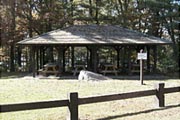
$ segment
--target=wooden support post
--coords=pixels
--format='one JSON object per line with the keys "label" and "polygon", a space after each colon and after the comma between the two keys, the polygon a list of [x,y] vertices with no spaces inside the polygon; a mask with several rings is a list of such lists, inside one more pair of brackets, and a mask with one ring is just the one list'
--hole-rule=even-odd
{"label": "wooden support post", "polygon": [[66,49],[63,49],[63,56],[62,54],[63,58],[63,70],[61,71],[65,72],[65,55]]}
{"label": "wooden support post", "polygon": [[118,70],[120,66],[119,62],[120,60],[120,53],[121,47],[119,46],[114,46],[115,51],[116,49],[117,55],[117,66]]}
{"label": "wooden support post", "polygon": [[147,50],[147,72],[150,73],[150,47],[148,46],[146,46]]}
{"label": "wooden support post", "polygon": [[44,65],[46,61],[45,57],[46,59],[45,54],[45,52],[47,48],[44,48],[43,46],[42,57],[43,62],[42,60],[43,65]]}
{"label": "wooden support post", "polygon": [[91,58],[92,62],[91,60],[92,70],[93,72],[97,72],[97,62],[98,58],[97,53],[98,48],[96,46],[92,46],[91,49]]}
{"label": "wooden support post", "polygon": [[132,70],[131,58],[131,54],[132,50],[131,46],[127,47],[129,48],[127,55],[128,53],[128,74],[131,75],[132,75],[132,71],[131,68]]}
{"label": "wooden support post", "polygon": [[36,65],[35,56],[35,52],[36,52],[34,47],[32,47],[31,51],[32,49],[32,60],[31,64],[32,62],[32,67],[33,77],[35,77],[35,71],[36,73],[35,69],[36,71]]}
{"label": "wooden support post", "polygon": [[156,85],[156,91],[157,89],[156,96],[156,105],[157,103],[159,107],[164,107],[165,105],[164,92],[164,88],[165,84],[163,83],[158,83],[160,84]]}
{"label": "wooden support post", "polygon": [[43,47],[40,47],[40,68],[43,68]]}
{"label": "wooden support post", "polygon": [[120,58],[119,60],[120,52],[121,51],[117,50],[117,68],[121,67],[120,66],[119,62]]}
{"label": "wooden support post", "polygon": [[53,51],[53,47],[51,45],[48,50],[49,54],[48,52],[48,59],[51,60],[49,61],[53,63],[54,61]]}
{"label": "wooden support post", "polygon": [[86,46],[87,51],[86,54],[86,58],[87,70],[89,70],[89,52],[87,47]]}
{"label": "wooden support post", "polygon": [[36,67],[37,75],[39,75],[38,71],[39,67],[39,48],[37,48],[36,53]]}
{"label": "wooden support post", "polygon": [[86,45],[87,51],[87,70],[92,70],[92,50],[87,46]]}
{"label": "wooden support post", "polygon": [[33,59],[32,61],[33,57],[33,52],[32,47],[29,47],[29,57],[27,53],[26,52],[27,57],[25,58],[27,58],[29,63],[28,68],[29,73],[32,73],[33,69]]}
{"label": "wooden support post", "polygon": [[68,109],[69,107],[69,113],[68,120],[78,120],[78,93],[76,92],[74,93],[70,93],[69,96],[69,104]]}
{"label": "wooden support post", "polygon": [[71,58],[72,56],[71,61],[72,59],[71,64],[73,70],[74,68],[74,46],[71,46],[72,49],[71,54]]}
{"label": "wooden support post", "polygon": [[22,49],[19,45],[17,48],[18,56],[18,67],[19,67],[23,66],[21,64],[22,61],[21,60],[22,53]]}
{"label": "wooden support post", "polygon": [[126,50],[126,46],[123,46],[121,52],[122,56],[121,57],[121,63],[122,67],[121,65],[122,69],[122,72],[125,73],[126,71],[125,58],[126,52],[125,54]]}
{"label": "wooden support post", "polygon": [[153,49],[153,53],[154,63],[153,68],[153,72],[156,72],[157,64],[157,46],[154,46]]}
{"label": "wooden support post", "polygon": [[58,47],[58,59],[59,73],[59,77],[63,72],[63,56],[64,58],[63,51],[63,47],[59,46],[61,47]]}

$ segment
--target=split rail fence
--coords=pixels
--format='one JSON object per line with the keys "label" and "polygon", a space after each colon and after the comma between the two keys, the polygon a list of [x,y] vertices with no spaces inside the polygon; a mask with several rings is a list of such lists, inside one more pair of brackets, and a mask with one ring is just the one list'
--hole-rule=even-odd
{"label": "split rail fence", "polygon": [[9,104],[1,105],[0,108],[0,112],[3,113],[17,111],[32,110],[37,109],[50,108],[59,107],[63,107],[67,106],[69,111],[69,114],[68,119],[71,120],[78,120],[78,107],[79,105],[95,103],[101,102],[105,102],[109,101],[126,99],[133,98],[149,96],[155,95],[156,97],[157,105],[160,107],[164,107],[165,105],[165,94],[170,93],[176,92],[180,92],[180,86],[178,87],[164,88],[164,83],[159,83],[155,88],[155,89],[143,91],[131,92],[127,93],[115,94],[100,96],[88,97],[84,98],[80,98],[78,97],[78,93],[71,93],[69,94],[69,98],[65,100],[50,101],[38,102],[27,103],[13,104]]}

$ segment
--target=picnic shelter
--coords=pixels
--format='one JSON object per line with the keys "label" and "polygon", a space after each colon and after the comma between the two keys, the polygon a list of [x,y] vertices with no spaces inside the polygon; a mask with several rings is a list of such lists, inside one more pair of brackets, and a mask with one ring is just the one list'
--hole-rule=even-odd
{"label": "picnic shelter", "polygon": [[[56,63],[56,66],[52,68],[50,72],[55,73],[60,76],[61,76],[67,72],[77,72],[77,67],[95,72],[101,72],[100,69],[104,63],[107,67],[113,65],[112,69],[108,72],[127,72],[129,75],[136,71],[135,67],[138,67],[138,62],[135,55],[142,49],[147,53],[147,59],[145,62],[145,68],[147,72],[152,72],[156,70],[157,64],[157,47],[161,45],[168,45],[172,43],[168,40],[152,36],[145,34],[132,30],[118,26],[114,25],[74,25],[61,29],[59,29],[45,33],[41,35],[30,38],[25,39],[17,43],[19,45],[26,46],[30,47],[32,60],[31,65],[34,78],[36,75],[36,73],[41,72],[40,70],[47,66],[47,63],[51,63],[51,66]],[[104,54],[108,54],[109,58],[105,58]],[[46,56],[50,56],[47,61]],[[104,73],[109,71],[108,70],[104,70]]]}

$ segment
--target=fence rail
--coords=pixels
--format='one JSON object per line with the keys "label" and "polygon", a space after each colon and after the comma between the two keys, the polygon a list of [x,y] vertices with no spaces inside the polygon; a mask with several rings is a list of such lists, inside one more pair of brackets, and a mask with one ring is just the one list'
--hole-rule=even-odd
{"label": "fence rail", "polygon": [[132,98],[141,97],[154,95],[156,94],[156,90],[149,90],[145,91],[132,92],[128,93],[116,94],[110,95],[98,96],[83,98],[79,98],[79,101],[78,101],[80,105],[83,104],[88,104],[100,102],[106,102],[108,101],[119,100]]}
{"label": "fence rail", "polygon": [[30,110],[39,109],[50,108],[59,107],[68,106],[69,102],[68,100],[58,100],[56,101],[51,101],[37,102],[27,103],[13,104],[1,105],[0,108],[0,112],[10,112],[17,111]]}
{"label": "fence rail", "polygon": [[159,83],[156,87],[155,89],[151,90],[141,91],[125,93],[108,95],[100,96],[87,97],[83,98],[78,98],[78,93],[71,93],[69,94],[69,98],[65,100],[50,101],[38,102],[27,103],[13,104],[0,105],[0,112],[3,113],[7,112],[20,111],[37,109],[50,108],[59,107],[63,107],[67,106],[69,109],[69,118],[67,119],[74,120],[78,120],[78,107],[79,105],[96,103],[99,102],[105,102],[109,101],[126,99],[140,97],[150,96],[155,95],[157,100],[157,103],[159,107],[164,107],[165,105],[165,101],[164,94],[178,92],[180,92],[180,86],[178,87],[164,88],[164,83]]}
{"label": "fence rail", "polygon": [[171,93],[176,92],[180,92],[180,87],[175,87],[171,88],[166,88],[164,89],[164,93]]}

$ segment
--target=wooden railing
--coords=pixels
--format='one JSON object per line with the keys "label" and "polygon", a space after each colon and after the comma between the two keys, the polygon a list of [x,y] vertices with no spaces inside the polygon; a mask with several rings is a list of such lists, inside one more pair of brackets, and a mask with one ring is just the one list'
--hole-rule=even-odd
{"label": "wooden railing", "polygon": [[159,83],[156,87],[155,89],[151,90],[142,91],[132,92],[127,93],[115,94],[100,96],[88,97],[82,98],[78,98],[78,93],[71,93],[69,94],[69,98],[65,100],[50,101],[38,102],[29,103],[11,104],[1,105],[0,107],[0,111],[1,113],[17,111],[29,110],[38,109],[48,108],[61,107],[68,106],[69,110],[69,118],[67,119],[74,120],[78,120],[78,107],[79,105],[96,103],[99,102],[105,102],[109,101],[127,99],[132,98],[149,96],[154,95],[156,96],[158,106],[160,107],[164,107],[165,105],[165,103],[164,94],[176,92],[180,92],[180,87],[164,88],[164,83]]}

